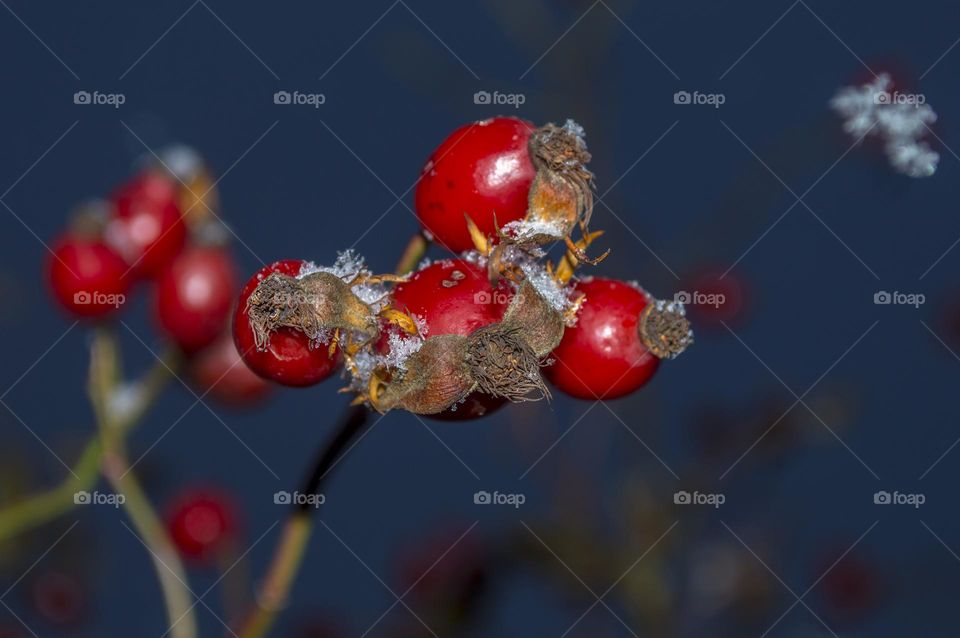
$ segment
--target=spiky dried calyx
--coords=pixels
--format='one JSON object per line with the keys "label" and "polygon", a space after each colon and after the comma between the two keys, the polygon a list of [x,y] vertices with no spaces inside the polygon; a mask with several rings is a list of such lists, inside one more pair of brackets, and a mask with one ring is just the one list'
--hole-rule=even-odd
{"label": "spiky dried calyx", "polygon": [[677,356],[693,343],[693,332],[688,321],[685,316],[685,309],[682,303],[663,300],[655,300],[647,305],[641,316],[638,329],[641,339],[652,354],[660,358],[673,358]]}
{"label": "spiky dried calyx", "polygon": [[592,215],[594,174],[586,167],[591,158],[585,143],[583,129],[570,119],[563,126],[548,124],[535,131],[530,137],[529,150],[532,161],[537,170],[537,174],[531,187],[527,214],[524,221],[545,229],[529,240],[540,244],[569,236],[579,220],[588,225]]}
{"label": "spiky dried calyx", "polygon": [[256,348],[263,350],[268,346],[271,334],[280,328],[290,328],[300,331],[317,344],[327,341],[332,330],[352,330],[373,338],[378,334],[377,320],[370,307],[355,295],[350,285],[334,274],[320,271],[300,277],[293,277],[274,272],[260,282],[248,299],[246,311],[253,332]]}

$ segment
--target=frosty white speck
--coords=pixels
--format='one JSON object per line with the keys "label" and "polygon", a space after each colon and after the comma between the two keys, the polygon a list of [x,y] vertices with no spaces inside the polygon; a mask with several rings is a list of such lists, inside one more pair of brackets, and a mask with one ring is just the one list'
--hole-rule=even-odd
{"label": "frosty white speck", "polygon": [[929,126],[937,120],[937,115],[927,103],[891,101],[889,90],[893,87],[889,74],[881,73],[874,81],[858,87],[843,87],[830,102],[831,108],[844,118],[843,129],[858,140],[867,135],[875,135],[883,138],[888,159],[896,171],[912,177],[929,177],[936,172],[940,155],[921,139],[925,135]]}
{"label": "frosty white speck", "polygon": [[338,257],[333,266],[319,266],[311,261],[304,262],[297,276],[301,278],[317,272],[325,272],[333,274],[349,284],[359,278],[362,281],[351,286],[353,293],[362,301],[371,306],[374,312],[379,312],[385,304],[389,290],[385,285],[377,283],[368,283],[362,280],[372,275],[371,271],[366,268],[364,258],[351,249],[349,249],[338,253]]}
{"label": "frosty white speck", "polygon": [[534,239],[535,237],[544,235],[552,237],[561,238],[565,235],[565,230],[562,225],[551,220],[517,220],[504,225],[501,230],[508,236],[518,241],[522,242]]}

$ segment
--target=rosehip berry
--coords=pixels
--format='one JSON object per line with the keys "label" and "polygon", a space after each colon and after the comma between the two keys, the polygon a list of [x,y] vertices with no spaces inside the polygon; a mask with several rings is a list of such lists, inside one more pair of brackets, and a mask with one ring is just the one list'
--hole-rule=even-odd
{"label": "rosehip berry", "polygon": [[433,153],[423,169],[421,178],[416,187],[415,196],[416,213],[424,229],[433,235],[437,242],[454,252],[469,250],[474,247],[465,219],[467,214],[485,236],[496,236],[496,227],[522,219],[527,211],[529,190],[536,172],[528,152],[528,141],[535,127],[530,123],[513,117],[497,117],[463,126],[452,133]]}
{"label": "rosehip berry", "polygon": [[66,235],[54,243],[47,265],[47,270],[52,293],[56,301],[70,313],[80,318],[101,318],[116,312],[124,302],[131,283],[130,278],[124,276],[128,268],[126,262],[106,244],[97,239],[91,239],[78,235]]}
{"label": "rosehip berry", "polygon": [[119,189],[113,196],[115,212],[106,229],[106,239],[130,264],[137,273],[146,277],[157,276],[176,256],[186,243],[187,231],[178,203],[180,195],[176,182],[168,175],[157,170],[146,170]]}
{"label": "rosehip berry", "polygon": [[234,508],[227,498],[217,491],[203,490],[189,490],[176,499],[168,517],[169,532],[174,543],[185,556],[196,559],[204,560],[212,557],[230,541],[236,532],[237,522]]}
{"label": "rosehip berry", "polygon": [[215,247],[195,247],[181,253],[158,279],[154,307],[156,318],[162,331],[175,343],[186,352],[195,352],[212,343],[219,335],[228,321],[237,287],[237,278],[232,260],[227,250]]}
{"label": "rosehip berry", "polygon": [[547,378],[565,393],[582,399],[613,399],[630,393],[647,383],[658,368],[659,357],[675,355],[690,342],[689,326],[679,310],[675,310],[672,304],[663,308],[636,286],[612,279],[590,278],[576,284],[576,291],[586,296],[579,312],[576,325],[566,330],[560,345],[551,353],[554,363],[545,370]]}
{"label": "rosehip berry", "polygon": [[247,314],[247,301],[260,282],[273,272],[293,277],[299,274],[304,263],[302,260],[286,260],[277,262],[262,269],[248,281],[241,293],[235,314],[233,331],[237,350],[251,370],[263,377],[284,385],[300,387],[313,385],[329,377],[336,369],[339,359],[339,352],[335,351],[332,357],[328,346],[311,344],[311,339],[302,332],[289,327],[281,327],[272,333],[264,349],[257,349],[254,333]]}
{"label": "rosehip berry", "polygon": [[[509,303],[512,292],[505,283],[494,288],[490,283],[485,269],[465,260],[445,260],[433,264],[415,273],[408,281],[397,285],[393,294],[393,304],[397,309],[422,319],[427,337],[446,334],[467,336],[478,328],[500,321]],[[506,400],[481,393],[472,393],[458,407],[430,416],[447,420],[465,420],[483,416],[502,406]]]}
{"label": "rosehip berry", "polygon": [[202,393],[207,394],[230,406],[248,406],[261,400],[270,393],[271,385],[265,380],[256,374],[244,363],[230,334],[225,332],[212,344],[195,355],[190,361],[189,372],[191,379]]}

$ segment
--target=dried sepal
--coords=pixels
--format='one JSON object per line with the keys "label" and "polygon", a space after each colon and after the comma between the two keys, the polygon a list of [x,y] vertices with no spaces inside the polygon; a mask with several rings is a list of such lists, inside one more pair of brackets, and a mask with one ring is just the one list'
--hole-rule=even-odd
{"label": "dried sepal", "polygon": [[529,152],[537,173],[530,190],[528,209],[524,222],[542,230],[529,239],[540,243],[546,243],[569,236],[579,220],[588,225],[592,215],[594,174],[586,168],[591,158],[583,136],[583,129],[569,119],[563,127],[550,123],[536,130],[531,136],[529,143]]}
{"label": "dried sepal", "polygon": [[380,317],[390,324],[398,327],[406,333],[410,335],[419,335],[419,330],[415,320],[409,315],[392,307],[387,306],[378,313]]}
{"label": "dried sepal", "polygon": [[572,277],[577,266],[582,262],[595,266],[608,257],[610,253],[610,248],[599,257],[592,260],[586,256],[586,249],[598,238],[604,234],[602,230],[591,232],[587,230],[585,224],[581,223],[581,229],[583,233],[583,237],[575,243],[567,237],[565,240],[569,249],[559,263],[555,275],[556,280],[562,284],[566,284]]}
{"label": "dried sepal", "polygon": [[355,331],[372,338],[378,334],[377,321],[369,306],[355,295],[350,285],[335,274],[319,271],[300,277],[293,277],[274,272],[261,281],[248,299],[246,311],[253,333],[256,347],[261,350],[267,347],[271,334],[280,328],[291,328],[301,332],[318,345],[329,340],[331,331],[340,330]]}
{"label": "dried sepal", "polygon": [[693,332],[688,321],[685,316],[685,309],[682,303],[664,300],[655,300],[648,304],[641,315],[638,329],[641,339],[651,353],[660,358],[673,358],[677,356],[693,343]]}
{"label": "dried sepal", "polygon": [[480,328],[469,335],[465,359],[476,389],[486,394],[507,399],[513,402],[537,400],[550,397],[550,393],[540,373],[540,358],[525,338],[520,328],[499,323]]}

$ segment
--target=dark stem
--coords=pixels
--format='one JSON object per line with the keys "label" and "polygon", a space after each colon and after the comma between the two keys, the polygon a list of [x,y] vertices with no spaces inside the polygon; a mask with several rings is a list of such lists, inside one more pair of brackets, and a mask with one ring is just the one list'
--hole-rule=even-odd
{"label": "dark stem", "polygon": [[[325,479],[353,441],[363,433],[370,423],[370,410],[364,405],[349,407],[343,414],[332,439],[325,445],[321,447],[310,472],[300,488],[300,493],[304,495],[319,495]],[[317,509],[306,499],[300,499],[300,502],[293,505],[298,514],[308,515]]]}

